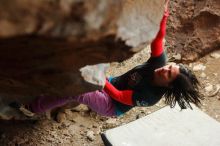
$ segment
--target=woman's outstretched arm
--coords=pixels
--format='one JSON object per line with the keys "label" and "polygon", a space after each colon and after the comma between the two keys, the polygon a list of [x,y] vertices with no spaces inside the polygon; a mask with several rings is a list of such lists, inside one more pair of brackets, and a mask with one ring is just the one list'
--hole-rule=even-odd
{"label": "woman's outstretched arm", "polygon": [[160,56],[163,52],[164,51],[163,40],[166,34],[166,24],[168,16],[169,16],[168,5],[169,0],[166,0],[165,3],[164,8],[165,6],[164,14],[160,24],[160,28],[156,36],[152,42],[151,45],[151,55],[152,57],[156,57]]}

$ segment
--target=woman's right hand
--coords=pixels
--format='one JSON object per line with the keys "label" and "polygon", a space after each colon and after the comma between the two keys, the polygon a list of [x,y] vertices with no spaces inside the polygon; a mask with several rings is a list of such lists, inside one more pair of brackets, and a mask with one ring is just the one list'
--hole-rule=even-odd
{"label": "woman's right hand", "polygon": [[171,0],[165,0],[164,7],[164,11],[167,12],[168,12],[168,8],[169,2]]}

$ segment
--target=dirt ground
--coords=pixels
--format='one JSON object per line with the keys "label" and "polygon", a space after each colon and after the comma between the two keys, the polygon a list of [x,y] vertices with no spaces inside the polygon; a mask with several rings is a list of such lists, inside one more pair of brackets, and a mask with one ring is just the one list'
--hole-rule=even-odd
{"label": "dirt ground", "polygon": [[[100,137],[100,133],[106,130],[117,126],[122,125],[137,119],[141,117],[151,113],[165,106],[163,99],[159,103],[152,107],[144,108],[137,108],[133,109],[127,113],[123,116],[118,118],[110,118],[102,117],[91,111],[85,106],[81,105],[73,109],[67,109],[57,115],[57,121],[53,119],[47,118],[51,116],[46,116],[40,120],[36,121],[1,121],[0,126],[0,141],[1,145],[20,145],[25,146],[40,145],[42,146],[57,145],[90,146],[102,146],[104,145]],[[219,90],[220,86],[220,77],[219,79],[220,71],[219,67],[220,65],[220,51],[216,51],[211,54],[209,54],[195,62],[187,65],[192,68],[198,76],[201,83],[201,91],[204,96],[204,100],[202,101],[201,110],[203,111],[213,118],[220,122],[220,94]],[[132,58],[121,63],[112,63],[109,75],[115,75],[120,74],[131,68],[136,65],[141,63],[145,61],[148,53],[149,56],[149,48],[147,48],[142,51],[134,55]]]}

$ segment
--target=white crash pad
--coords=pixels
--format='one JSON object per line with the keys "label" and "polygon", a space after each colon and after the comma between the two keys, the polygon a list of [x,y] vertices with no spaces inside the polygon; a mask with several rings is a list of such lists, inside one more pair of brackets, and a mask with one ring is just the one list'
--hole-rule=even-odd
{"label": "white crash pad", "polygon": [[193,110],[188,109],[180,111],[179,107],[172,109],[168,107],[163,108],[151,114],[132,122],[122,126],[108,130],[101,135],[104,142],[106,146],[167,146],[220,146],[220,123],[215,120],[207,115],[197,108],[193,106]]}

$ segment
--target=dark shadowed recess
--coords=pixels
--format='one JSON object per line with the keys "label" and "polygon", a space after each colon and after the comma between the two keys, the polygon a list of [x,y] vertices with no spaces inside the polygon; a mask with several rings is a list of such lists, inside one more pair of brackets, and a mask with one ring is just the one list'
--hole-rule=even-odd
{"label": "dark shadowed recess", "polygon": [[90,38],[68,39],[33,36],[21,36],[12,38],[2,39],[0,41],[0,90],[1,94],[5,96],[9,96],[13,94],[13,96],[36,95],[43,93],[59,95],[73,95],[75,90],[76,93],[81,93],[86,91],[86,89],[82,89],[83,85],[81,82],[79,68],[88,65],[111,62],[115,61],[119,62],[129,58],[133,54],[128,46],[127,46],[121,41],[117,39],[112,34],[107,36]]}

